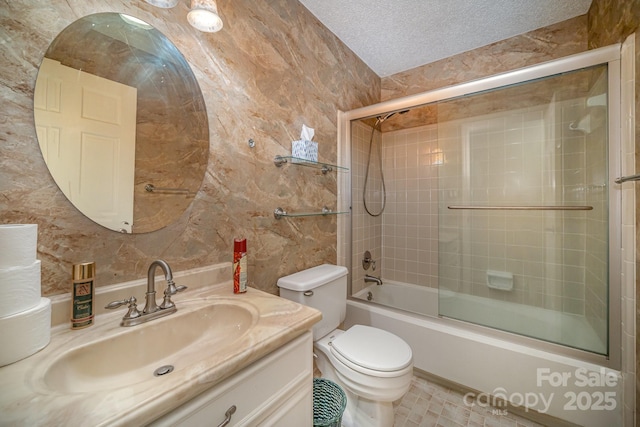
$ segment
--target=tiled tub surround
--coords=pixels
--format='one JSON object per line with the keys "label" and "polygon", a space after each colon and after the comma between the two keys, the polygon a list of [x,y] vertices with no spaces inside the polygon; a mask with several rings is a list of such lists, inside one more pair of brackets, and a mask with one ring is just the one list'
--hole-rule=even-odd
{"label": "tiled tub surround", "polygon": [[[125,312],[124,308],[105,314],[98,314],[92,327],[86,329],[71,331],[66,321],[53,328],[51,342],[46,348],[32,356],[0,369],[0,408],[2,425],[132,425],[144,425],[186,402],[302,334],[321,318],[318,311],[251,288],[244,294],[233,294],[231,281],[219,278],[230,276],[230,265],[224,264],[176,274],[176,283],[190,287],[174,297],[178,312],[165,318],[167,325],[180,314],[181,305],[185,311],[193,303],[199,304],[207,301],[236,300],[249,305],[258,312],[260,317],[252,329],[224,350],[191,366],[179,367],[160,381],[153,377],[149,380],[119,388],[81,392],[66,393],[48,388],[39,376],[52,360],[71,348],[104,338],[122,331],[120,320]],[[97,296],[97,304],[127,296],[136,295],[142,300],[144,280],[102,288],[102,294]],[[68,302],[60,298],[54,302],[54,323],[61,323]],[[189,350],[195,352],[207,351],[197,347],[205,341],[196,341]],[[164,319],[158,319],[145,324],[151,325]],[[164,285],[158,280],[157,289]],[[144,324],[131,328],[145,328]]]}
{"label": "tiled tub surround", "polygon": [[386,191],[386,208],[381,216],[371,217],[364,211],[362,199],[372,128],[364,123],[357,121],[352,124],[352,160],[351,164],[353,244],[352,258],[353,294],[366,287],[361,262],[365,250],[369,250],[376,261],[376,271],[368,270],[368,274],[381,275],[387,279],[434,287],[438,286],[437,160],[439,155],[437,144],[437,126],[431,125],[382,133],[375,131],[367,194],[368,206],[376,213],[381,209],[382,189],[376,145],[382,143],[383,168]]}
{"label": "tiled tub surround", "polygon": [[[607,214],[604,160],[607,152],[602,145],[606,139],[601,128],[589,134],[570,130],[569,126],[578,121],[586,99],[580,99],[511,111],[507,114],[493,114],[440,124],[438,128],[439,146],[447,160],[439,169],[441,233],[455,235],[466,243],[463,252],[456,257],[457,247],[448,251],[449,241],[440,241],[440,285],[447,289],[580,315],[588,313],[596,325],[606,338],[606,258],[598,259],[597,243],[606,248],[607,236]],[[552,215],[537,211],[492,211],[455,214],[446,207],[454,204],[489,205],[589,205],[595,207],[588,215],[583,212],[560,212]],[[487,285],[487,270],[505,271],[513,274],[513,291],[490,290]],[[465,166],[463,158],[465,149],[469,149],[470,165]],[[468,178],[461,177],[459,171],[469,167]],[[465,218],[471,221],[471,226],[463,226]]]}
{"label": "tiled tub surround", "polygon": [[[352,232],[351,266],[352,294],[356,293],[365,287],[364,279],[365,273],[378,276],[384,269],[382,242],[382,223],[385,213],[379,216],[373,217],[366,213],[363,203],[364,182],[369,154],[369,143],[372,136],[372,127],[359,121],[354,121],[352,125],[352,156],[350,168],[352,187],[351,191],[352,203],[352,212],[351,216]],[[380,172],[378,148],[381,143],[381,133],[376,130],[373,135],[373,148],[371,156],[370,173],[367,184],[367,205],[371,212],[378,213],[382,208],[382,184]],[[366,250],[371,252],[372,259],[376,261],[376,271],[371,268],[366,272],[362,267],[362,260]],[[388,197],[385,212],[393,202]],[[388,184],[388,176],[384,181]],[[383,171],[387,172],[383,164]]]}
{"label": "tiled tub surround", "polygon": [[[590,258],[585,250],[591,240],[606,241],[606,221],[602,198],[606,193],[601,183],[604,177],[588,175],[597,160],[603,161],[603,150],[597,143],[604,140],[601,128],[589,134],[568,129],[584,110],[585,99],[555,103],[552,108],[544,106],[510,110],[508,114],[496,113],[382,133],[374,131],[374,144],[382,143],[387,205],[381,217],[369,217],[362,208],[362,189],[366,168],[371,127],[361,122],[353,123],[352,178],[354,294],[364,287],[360,265],[364,250],[370,250],[384,279],[436,288],[440,285],[451,290],[581,315],[588,314],[594,323],[601,325],[606,316],[605,301],[592,288],[604,282],[602,260]],[[446,204],[460,204],[461,151],[465,142],[469,146],[474,167],[469,197],[478,205],[523,204],[591,204],[597,207],[577,228],[575,220],[585,216],[580,214],[562,214],[552,223],[539,213],[497,211],[473,214],[473,223],[465,237],[473,251],[461,255],[459,218],[446,209]],[[513,272],[514,288],[510,293],[487,288],[486,269]],[[382,198],[377,155],[374,148],[368,187],[376,189],[368,195],[378,210]],[[565,250],[548,249],[559,239],[565,240]],[[551,170],[532,168],[527,165],[551,165]],[[594,182],[587,189],[583,182]]]}

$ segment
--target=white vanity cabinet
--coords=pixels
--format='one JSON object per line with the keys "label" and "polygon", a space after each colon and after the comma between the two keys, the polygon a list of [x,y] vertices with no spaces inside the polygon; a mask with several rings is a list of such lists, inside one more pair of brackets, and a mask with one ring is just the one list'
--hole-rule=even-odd
{"label": "white vanity cabinet", "polygon": [[[313,406],[312,397],[313,381],[312,334],[308,331],[302,335],[247,367],[152,423],[151,426],[192,426],[196,427],[209,426],[293,426],[300,427],[311,426],[313,421]],[[236,408],[228,423],[224,424],[226,414],[232,406]]]}

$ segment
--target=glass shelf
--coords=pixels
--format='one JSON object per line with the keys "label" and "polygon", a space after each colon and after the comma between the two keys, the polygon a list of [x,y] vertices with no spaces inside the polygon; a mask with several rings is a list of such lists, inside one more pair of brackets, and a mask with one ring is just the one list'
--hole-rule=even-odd
{"label": "glass shelf", "polygon": [[286,212],[286,211],[279,207],[274,210],[274,216],[276,219],[280,219],[283,217],[300,217],[323,216],[343,214],[347,214],[351,212],[345,211],[334,211],[324,206],[321,212],[291,213]]}
{"label": "glass shelf", "polygon": [[281,167],[283,164],[287,163],[319,169],[325,174],[331,171],[347,172],[349,169],[345,167],[320,162],[316,162],[292,156],[279,156],[279,155],[274,158],[274,163],[277,167]]}

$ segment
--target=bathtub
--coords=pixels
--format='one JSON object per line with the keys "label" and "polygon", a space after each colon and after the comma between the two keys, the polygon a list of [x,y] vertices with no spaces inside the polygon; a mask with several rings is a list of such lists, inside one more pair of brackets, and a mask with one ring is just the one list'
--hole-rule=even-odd
{"label": "bathtub", "polygon": [[[622,425],[622,379],[619,371],[512,340],[512,334],[504,334],[504,338],[490,330],[485,333],[478,327],[469,328],[466,323],[438,317],[438,291],[432,288],[384,280],[383,286],[372,285],[359,292],[348,300],[345,328],[357,324],[365,324],[387,330],[403,338],[412,347],[415,368],[464,386],[472,391],[465,399],[465,405],[484,405],[487,395],[505,399],[527,411],[533,410],[584,426]],[[548,325],[549,315],[548,310],[524,307],[499,300],[493,311],[518,309],[525,319],[521,327],[549,330],[551,334],[567,334]],[[456,296],[455,305],[462,315],[478,309],[479,305],[494,301],[478,297],[466,296],[462,298]],[[449,293],[442,303],[447,305],[455,295]],[[579,336],[577,340],[598,338]],[[368,297],[378,305],[367,302]],[[498,403],[491,398],[489,402]],[[579,320],[574,318],[566,322]]]}
{"label": "bathtub", "polygon": [[439,300],[438,289],[423,286],[386,280],[383,286],[371,285],[354,296],[360,299],[370,301],[401,310],[421,315],[437,317],[439,313],[439,305],[448,318],[471,321],[496,329],[515,332],[526,337],[534,337],[580,349],[586,349],[602,355],[606,352],[606,343],[602,341],[584,317],[547,309],[463,294],[459,294],[444,290]]}

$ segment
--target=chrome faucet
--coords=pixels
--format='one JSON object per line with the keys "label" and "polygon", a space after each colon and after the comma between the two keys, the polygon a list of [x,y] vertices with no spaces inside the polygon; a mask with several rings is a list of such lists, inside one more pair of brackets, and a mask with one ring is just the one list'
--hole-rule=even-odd
{"label": "chrome faucet", "polygon": [[[155,260],[149,266],[147,278],[147,291],[145,295],[145,307],[141,312],[137,308],[137,301],[135,297],[119,301],[114,301],[105,306],[106,309],[114,309],[126,304],[128,305],[128,311],[122,319],[121,326],[134,326],[151,320],[169,315],[176,312],[177,308],[171,299],[171,296],[186,289],[186,286],[176,286],[173,277],[171,269],[167,262],[163,260]],[[163,270],[167,284],[167,288],[165,289],[163,302],[158,306],[156,302],[155,279],[155,271],[158,266]]]}
{"label": "chrome faucet", "polygon": [[377,277],[366,274],[364,279],[365,283],[375,283],[378,285],[382,285],[383,283],[382,279]]}
{"label": "chrome faucet", "polygon": [[[166,309],[174,307],[176,306],[171,300],[171,296],[176,294],[178,291],[173,280],[172,272],[170,266],[163,260],[155,260],[149,266],[147,278],[147,291],[145,295],[145,306],[143,310],[143,314],[150,314],[162,309]],[[165,275],[165,279],[167,283],[167,288],[164,293],[164,298],[163,303],[159,306],[157,306],[155,297],[156,293],[155,288],[155,273],[156,267],[161,267]]]}

